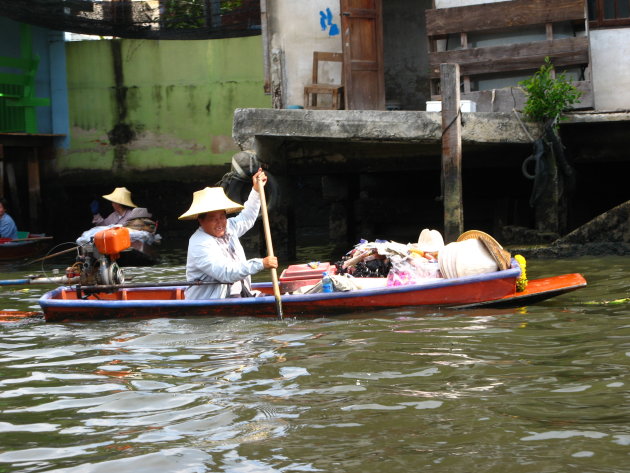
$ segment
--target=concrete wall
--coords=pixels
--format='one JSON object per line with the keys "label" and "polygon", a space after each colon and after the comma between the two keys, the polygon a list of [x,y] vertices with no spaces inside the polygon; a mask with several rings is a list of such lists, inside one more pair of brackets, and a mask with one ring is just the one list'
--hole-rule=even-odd
{"label": "concrete wall", "polygon": [[[282,106],[293,105],[304,105],[303,92],[304,85],[311,82],[313,51],[342,52],[340,8],[340,0],[269,0],[268,4],[270,54],[282,60],[282,67],[276,70],[276,77],[272,77],[272,81],[282,81]],[[383,4],[383,29],[386,100],[391,107],[413,110],[423,110],[429,93],[427,75],[428,65],[424,10],[432,6],[431,0],[412,1],[408,0],[385,0]],[[338,64],[320,67],[320,82],[340,83],[341,78],[341,68]],[[281,71],[282,77],[278,78],[277,71]]]}
{"label": "concrete wall", "polygon": [[191,41],[113,40],[66,42],[71,133],[70,147],[57,159],[57,170],[63,175],[98,170],[106,177],[119,178],[133,176],[138,180],[147,175],[136,171],[155,171],[154,180],[174,178],[173,169],[178,168],[224,166],[238,149],[232,138],[233,110],[240,107],[270,107],[270,99],[263,91],[264,80],[261,36],[254,37]]}
{"label": "concrete wall", "polygon": [[424,12],[432,6],[431,0],[419,0],[411,2],[407,0],[385,0],[383,4],[384,67],[386,98],[386,104],[388,108],[393,108],[399,105],[400,109],[407,110],[425,110],[426,101],[430,99],[430,94],[428,76],[428,47],[426,35],[426,24]]}
{"label": "concrete wall", "polygon": [[630,110],[630,28],[620,28],[618,29],[603,29],[590,31],[590,39],[593,85],[596,110],[604,111],[615,110]]}
{"label": "concrete wall", "polygon": [[[293,105],[304,105],[303,94],[304,85],[311,82],[313,51],[338,52],[342,51],[341,36],[340,5],[338,0],[268,0],[267,5],[269,21],[269,47],[271,54],[282,57],[282,78],[272,77],[272,81],[282,80],[282,106]],[[320,82],[341,83],[341,68],[338,65],[320,68]]]}

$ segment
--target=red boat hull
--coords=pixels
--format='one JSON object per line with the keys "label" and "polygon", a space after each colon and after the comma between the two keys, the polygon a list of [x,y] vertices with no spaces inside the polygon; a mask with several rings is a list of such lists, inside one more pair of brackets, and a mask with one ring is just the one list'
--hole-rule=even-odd
{"label": "red boat hull", "polygon": [[[524,293],[515,293],[515,281],[520,272],[516,268],[485,275],[434,282],[422,285],[404,286],[342,292],[282,296],[283,313],[287,317],[317,317],[402,307],[427,306],[450,307],[481,306],[493,301],[507,304],[511,301],[518,305],[526,305],[527,299],[532,297],[547,298],[585,286],[586,282],[580,274],[562,276],[530,282],[530,289]],[[206,300],[187,300],[183,298],[184,287],[173,287],[120,289],[115,292],[92,294],[86,299],[77,299],[76,290],[69,287],[56,289],[42,296],[40,302],[46,321],[64,321],[96,319],[155,317],[210,316],[233,317],[237,316],[266,317],[277,317],[275,298],[271,295],[254,298]],[[268,294],[272,293],[270,283],[257,286]]]}
{"label": "red boat hull", "polygon": [[50,245],[50,240],[42,238],[43,239],[34,239],[26,241],[19,241],[3,243],[0,244],[0,261],[15,261],[28,258],[31,258],[45,251]]}

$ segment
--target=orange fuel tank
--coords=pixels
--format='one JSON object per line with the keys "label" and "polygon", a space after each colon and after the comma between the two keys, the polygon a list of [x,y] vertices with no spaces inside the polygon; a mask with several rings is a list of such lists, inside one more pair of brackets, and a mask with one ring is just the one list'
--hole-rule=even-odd
{"label": "orange fuel tank", "polygon": [[94,244],[99,252],[104,255],[112,255],[117,254],[131,246],[130,234],[128,228],[124,227],[113,227],[97,232],[94,236]]}

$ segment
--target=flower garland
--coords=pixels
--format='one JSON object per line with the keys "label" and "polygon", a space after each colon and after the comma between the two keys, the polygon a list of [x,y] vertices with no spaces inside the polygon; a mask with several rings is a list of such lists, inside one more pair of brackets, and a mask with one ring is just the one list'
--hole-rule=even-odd
{"label": "flower garland", "polygon": [[521,275],[517,278],[516,283],[516,288],[517,292],[522,292],[527,288],[528,282],[526,271],[526,262],[525,258],[521,255],[515,255],[514,258],[518,263],[521,269]]}

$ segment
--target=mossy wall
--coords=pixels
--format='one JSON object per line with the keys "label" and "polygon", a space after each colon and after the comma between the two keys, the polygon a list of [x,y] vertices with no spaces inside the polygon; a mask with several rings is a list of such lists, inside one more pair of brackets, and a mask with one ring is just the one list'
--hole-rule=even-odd
{"label": "mossy wall", "polygon": [[270,108],[271,98],[263,93],[264,78],[261,36],[252,37],[193,41],[109,40],[70,42],[66,44],[71,145],[58,158],[56,166],[59,175],[66,176],[97,173],[116,182],[141,179],[158,180],[177,175],[177,170],[199,167],[201,172],[209,167],[224,167],[238,149],[232,139],[233,110],[240,107]]}

